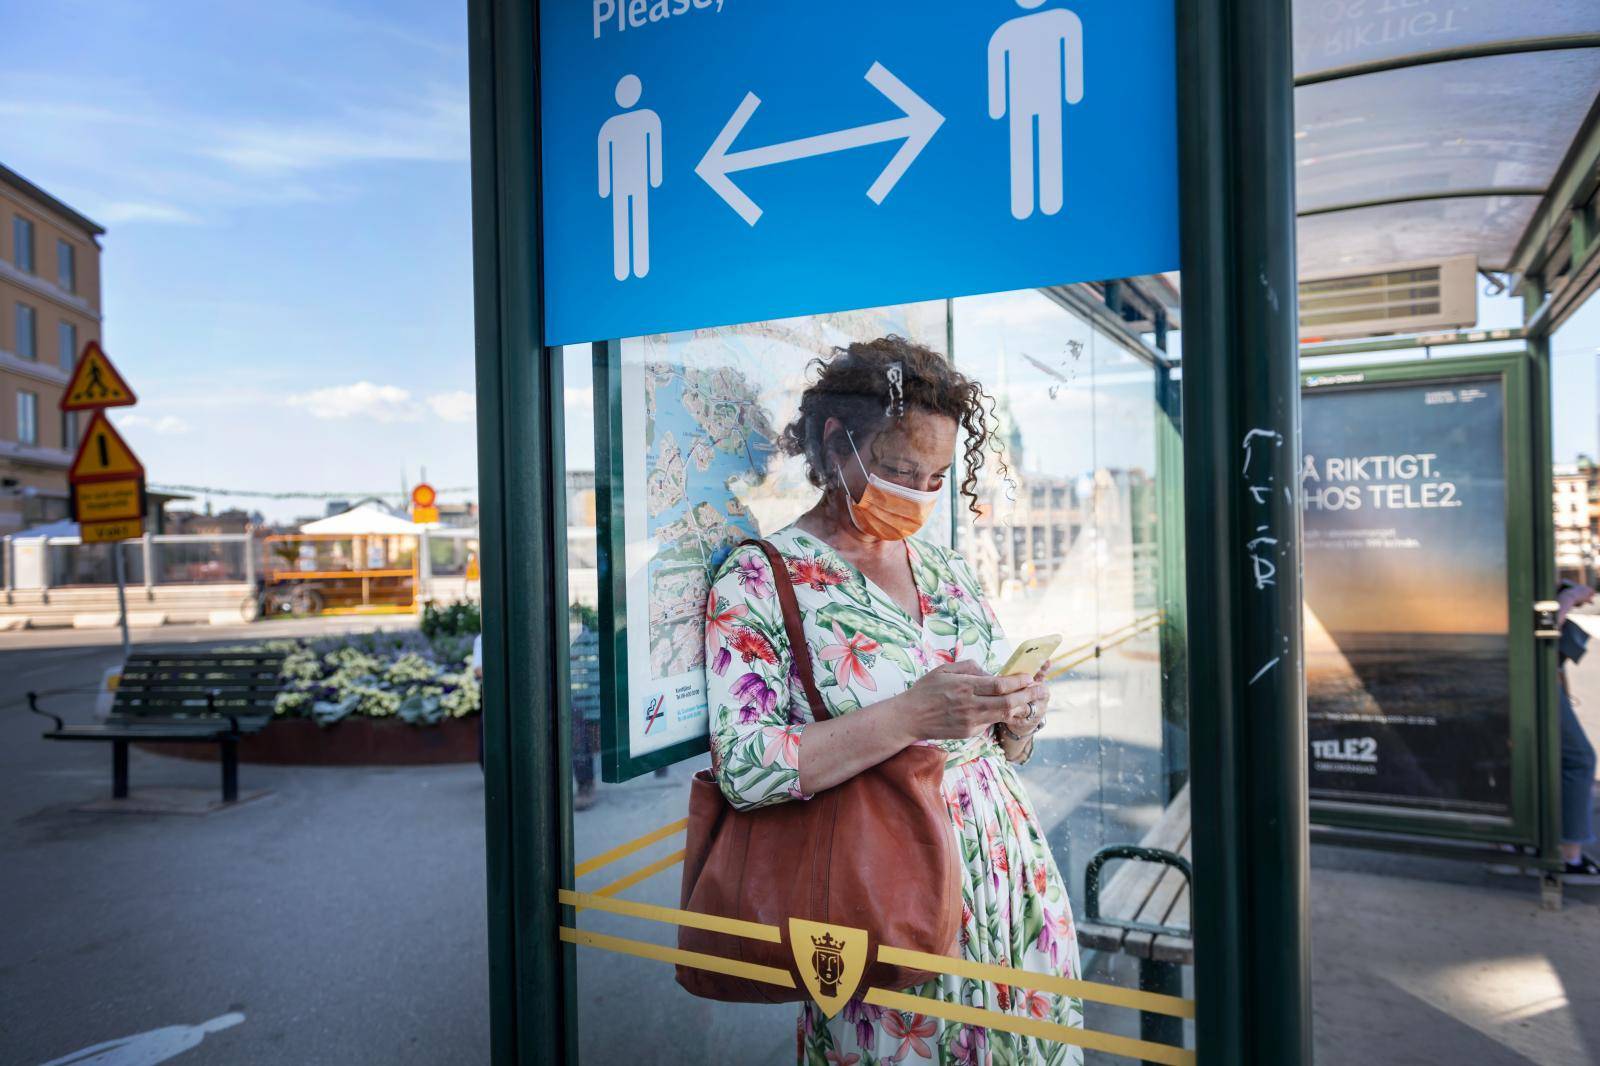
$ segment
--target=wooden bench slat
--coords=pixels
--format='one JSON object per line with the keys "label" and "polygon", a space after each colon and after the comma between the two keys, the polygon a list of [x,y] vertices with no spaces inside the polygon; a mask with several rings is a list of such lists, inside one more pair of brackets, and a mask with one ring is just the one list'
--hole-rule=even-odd
{"label": "wooden bench slat", "polygon": [[[1114,860],[1120,865],[1101,891],[1099,913],[1105,919],[1167,925],[1171,916],[1181,915],[1183,924],[1187,924],[1188,888],[1186,880],[1177,869],[1158,863],[1135,860]],[[1192,959],[1192,940],[1123,929],[1119,926],[1085,922],[1076,927],[1080,944],[1091,949],[1123,952],[1149,959],[1157,950],[1168,955],[1183,951]],[[1172,851],[1188,858],[1190,853],[1190,792],[1186,785],[1141,840],[1140,846]]]}
{"label": "wooden bench slat", "polygon": [[[1172,867],[1164,867],[1165,872],[1133,920],[1148,924],[1188,927],[1187,897],[1185,895],[1185,909],[1178,911],[1174,905],[1180,895],[1185,894],[1189,883],[1180,871]],[[1124,941],[1124,951],[1142,958],[1152,958],[1152,946],[1158,934],[1142,931],[1130,931]],[[1179,854],[1189,859],[1189,840],[1186,836]]]}
{"label": "wooden bench slat", "polygon": [[1118,952],[1122,950],[1123,939],[1127,931],[1117,927],[1086,923],[1076,925],[1077,937],[1080,947],[1095,950]]}
{"label": "wooden bench slat", "polygon": [[203,686],[240,688],[244,689],[276,686],[284,684],[279,676],[252,678],[226,677],[210,677],[199,674],[179,677],[151,678],[126,678],[118,684],[119,691],[124,689],[132,691],[145,690],[157,690],[172,686],[192,687]]}
{"label": "wooden bench slat", "polygon": [[[1105,917],[1133,921],[1166,869],[1158,864],[1133,860],[1118,860],[1122,863],[1101,895],[1100,913]],[[1156,823],[1140,842],[1141,846],[1177,851],[1188,834],[1190,806],[1189,791],[1185,786],[1164,811]]]}
{"label": "wooden bench slat", "polygon": [[[1151,946],[1150,957],[1157,961],[1178,963],[1192,966],[1194,949],[1192,931],[1190,936],[1179,937],[1161,935],[1154,938]],[[1190,907],[1190,888],[1186,884],[1181,890],[1174,902],[1173,914],[1184,916],[1186,925]]]}
{"label": "wooden bench slat", "polygon": [[113,700],[111,720],[125,728],[145,720],[160,719],[202,723],[191,728],[217,728],[204,723],[228,722],[226,716],[268,722],[286,684],[280,674],[285,653],[265,651],[179,651],[141,652],[128,657]]}
{"label": "wooden bench slat", "polygon": [[179,696],[187,698],[197,698],[202,700],[213,695],[237,699],[262,698],[273,696],[282,690],[282,686],[245,688],[229,686],[205,685],[188,686],[166,686],[118,692],[118,696],[125,702]]}

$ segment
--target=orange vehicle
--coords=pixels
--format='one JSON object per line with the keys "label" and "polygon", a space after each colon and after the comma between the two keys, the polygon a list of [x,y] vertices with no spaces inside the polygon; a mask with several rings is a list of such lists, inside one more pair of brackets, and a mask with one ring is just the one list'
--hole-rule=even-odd
{"label": "orange vehicle", "polygon": [[287,614],[401,613],[415,610],[418,584],[418,537],[405,534],[296,534],[273,535],[264,539],[263,600],[284,605]]}

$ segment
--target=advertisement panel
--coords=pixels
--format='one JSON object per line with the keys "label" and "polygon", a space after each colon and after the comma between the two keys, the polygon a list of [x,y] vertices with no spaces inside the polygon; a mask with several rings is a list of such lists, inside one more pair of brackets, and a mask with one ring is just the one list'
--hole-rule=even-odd
{"label": "advertisement panel", "polygon": [[[811,364],[854,342],[897,333],[941,351],[947,347],[949,309],[942,301],[625,339],[615,346],[616,358],[597,367],[596,410],[600,468],[610,473],[597,483],[599,535],[607,577],[600,586],[601,629],[614,637],[602,650],[602,776],[608,782],[623,781],[707,750],[708,730],[704,646],[708,591],[716,569],[740,541],[769,534],[797,519],[817,499],[799,458],[782,454],[777,443],[783,427],[795,417]],[[949,539],[950,521],[947,501],[928,523],[928,537]]]}
{"label": "advertisement panel", "polygon": [[1309,376],[1303,403],[1303,460],[1305,649],[1311,799],[1510,819],[1513,803],[1512,629],[1508,588],[1506,396],[1500,375],[1448,380],[1348,384],[1365,378],[1359,374]]}

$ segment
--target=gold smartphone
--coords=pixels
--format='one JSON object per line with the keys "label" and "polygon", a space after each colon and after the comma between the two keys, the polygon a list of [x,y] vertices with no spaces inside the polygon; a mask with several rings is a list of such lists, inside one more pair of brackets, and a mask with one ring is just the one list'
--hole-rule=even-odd
{"label": "gold smartphone", "polygon": [[1019,675],[1032,676],[1040,670],[1064,638],[1059,634],[1052,634],[1029,639],[1018,645],[1004,667],[999,672],[1000,676]]}

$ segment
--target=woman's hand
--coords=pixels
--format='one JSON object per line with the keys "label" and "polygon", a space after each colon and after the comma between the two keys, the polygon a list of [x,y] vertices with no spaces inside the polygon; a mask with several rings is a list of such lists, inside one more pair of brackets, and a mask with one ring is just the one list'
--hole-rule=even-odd
{"label": "woman's hand", "polygon": [[904,695],[913,712],[911,724],[917,739],[963,739],[981,734],[995,725],[1005,723],[1018,732],[1034,728],[1025,722],[1030,702],[1037,708],[1035,723],[1048,700],[1048,689],[1036,677],[991,675],[969,660],[941,666],[922,677]]}
{"label": "woman's hand", "polygon": [[1569,583],[1560,589],[1557,596],[1558,608],[1557,620],[1558,624],[1564,623],[1569,612],[1574,608],[1585,605],[1592,601],[1596,595],[1596,591],[1588,586],[1576,583]]}
{"label": "woman's hand", "polygon": [[1029,758],[1034,736],[1043,726],[1048,708],[1049,693],[1048,686],[1043,686],[1051,664],[1048,660],[1033,677],[1033,683],[1045,688],[1045,696],[1034,701],[1030,708],[1025,709],[1021,717],[996,729],[995,738],[1002,748],[1007,758],[1013,762],[1025,762]]}

